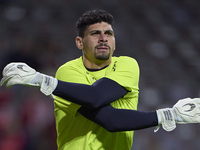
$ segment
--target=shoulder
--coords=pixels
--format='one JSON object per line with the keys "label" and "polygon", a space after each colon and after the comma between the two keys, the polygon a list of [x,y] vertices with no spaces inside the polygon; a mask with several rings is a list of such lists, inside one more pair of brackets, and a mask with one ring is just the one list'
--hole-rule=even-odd
{"label": "shoulder", "polygon": [[82,57],[81,57],[74,59],[67,62],[59,67],[60,68],[58,69],[67,67],[72,66],[76,66],[81,65],[82,61]]}
{"label": "shoulder", "polygon": [[69,61],[62,65],[57,69],[56,74],[57,75],[63,73],[61,74],[65,73],[69,73],[73,71],[83,70],[80,68],[84,68],[83,65],[82,61],[82,57],[79,57],[79,58]]}
{"label": "shoulder", "polygon": [[82,57],[79,57],[79,58],[69,61],[59,67],[57,71],[63,70],[71,68],[76,68],[81,66],[82,64]]}
{"label": "shoulder", "polygon": [[138,67],[138,64],[136,60],[136,59],[133,58],[128,56],[120,56],[118,57],[112,57],[112,61],[115,63],[126,65],[130,65],[128,66],[133,65],[137,65]]}

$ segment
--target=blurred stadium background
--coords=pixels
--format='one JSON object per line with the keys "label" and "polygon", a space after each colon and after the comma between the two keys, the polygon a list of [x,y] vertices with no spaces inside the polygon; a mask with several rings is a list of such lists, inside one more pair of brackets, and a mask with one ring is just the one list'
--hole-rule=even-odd
{"label": "blurred stadium background", "polygon": [[[81,51],[76,48],[75,43],[76,32],[75,27],[75,23],[81,14],[87,10],[99,8],[104,9],[112,13],[115,19],[115,24],[114,28],[116,37],[117,45],[116,56],[123,55],[127,55],[135,58],[138,62],[141,70],[140,87],[139,110],[154,110],[160,108],[173,106],[177,100],[187,97],[200,97],[200,27],[200,0],[113,0],[115,1],[101,0],[97,1],[93,0],[0,0],[0,69],[2,70],[7,63],[15,61],[22,61],[39,71],[53,76],[58,67],[64,63],[81,55]],[[53,100],[41,94],[37,88],[31,88],[17,85],[8,90],[4,87],[0,87],[0,150],[56,150],[56,135],[53,108]],[[200,125],[196,124],[190,125],[178,125],[176,130],[168,133],[161,129],[155,134],[152,128],[135,132],[132,150],[184,150],[188,149],[195,150],[200,150]]]}

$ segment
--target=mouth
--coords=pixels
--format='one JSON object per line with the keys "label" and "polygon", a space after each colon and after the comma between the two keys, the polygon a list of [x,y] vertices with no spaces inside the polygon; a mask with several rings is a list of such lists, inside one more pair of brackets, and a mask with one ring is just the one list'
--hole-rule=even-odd
{"label": "mouth", "polygon": [[101,51],[109,51],[109,48],[104,46],[101,46],[96,48],[98,49],[96,50]]}
{"label": "mouth", "polygon": [[108,51],[109,51],[110,47],[107,45],[99,45],[95,47],[97,48],[96,49],[99,51],[103,51],[101,52],[106,51],[104,52]]}

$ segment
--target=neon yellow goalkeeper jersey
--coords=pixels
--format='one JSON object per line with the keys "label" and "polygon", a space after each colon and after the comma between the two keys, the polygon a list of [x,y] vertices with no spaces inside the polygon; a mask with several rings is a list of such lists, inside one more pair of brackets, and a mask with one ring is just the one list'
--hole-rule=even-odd
{"label": "neon yellow goalkeeper jersey", "polygon": [[[57,136],[57,140],[58,150],[130,150],[132,145],[133,139],[133,131],[119,132],[110,132],[105,129],[97,124],[89,120],[77,112],[77,111],[81,106],[56,96],[54,101]],[[85,84],[91,85],[97,80],[103,77],[109,78],[117,82],[129,91],[124,97],[117,100],[111,103],[112,106],[118,109],[129,109],[136,110],[138,102],[138,95],[139,69],[138,65],[135,59],[125,56],[118,57],[113,57],[110,65],[105,68],[98,71],[89,71],[85,68],[81,57],[74,60],[68,62],[61,66],[56,73],[56,78],[62,81]],[[79,91],[73,91],[78,94],[79,94]]]}

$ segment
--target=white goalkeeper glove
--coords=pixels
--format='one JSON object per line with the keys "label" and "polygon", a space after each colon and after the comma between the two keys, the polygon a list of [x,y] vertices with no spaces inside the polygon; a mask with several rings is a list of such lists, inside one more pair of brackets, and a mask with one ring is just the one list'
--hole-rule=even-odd
{"label": "white goalkeeper glove", "polygon": [[54,78],[50,76],[36,72],[36,70],[28,66],[27,64],[23,63],[9,63],[4,69],[2,75],[3,73],[3,77],[0,82],[1,86],[7,85],[5,86],[8,87],[8,88],[16,84],[20,84],[30,86],[36,86],[40,87],[40,91],[46,95],[51,95],[53,91],[54,91],[56,87],[58,82],[57,79]]}
{"label": "white goalkeeper glove", "polygon": [[167,131],[171,131],[175,129],[176,127],[176,123],[179,124],[198,123],[200,123],[200,98],[196,98],[192,99],[190,98],[186,98],[181,100],[180,100],[172,107],[174,108],[166,108],[157,110],[158,122],[159,125],[158,126],[154,131],[155,132],[159,130],[160,125],[162,125],[163,129]]}

